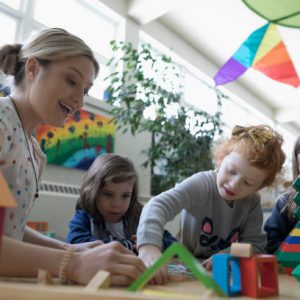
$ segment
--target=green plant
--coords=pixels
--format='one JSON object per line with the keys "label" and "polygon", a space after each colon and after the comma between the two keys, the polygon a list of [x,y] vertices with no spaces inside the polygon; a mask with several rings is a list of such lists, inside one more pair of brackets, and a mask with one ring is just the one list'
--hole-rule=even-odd
{"label": "green plant", "polygon": [[[122,128],[124,133],[129,129],[133,135],[139,132],[147,131],[152,133],[152,143],[150,148],[144,150],[148,158],[143,164],[144,167],[151,166],[152,174],[151,191],[153,195],[172,187],[178,182],[199,171],[213,168],[211,156],[211,148],[214,137],[221,132],[221,123],[220,112],[213,116],[204,111],[195,111],[181,104],[182,94],[178,83],[178,74],[170,58],[156,54],[147,44],[143,44],[139,50],[133,48],[130,43],[111,41],[113,56],[108,63],[115,71],[106,78],[109,82],[107,90],[110,96],[108,100],[112,107],[111,113],[118,129]],[[152,117],[146,119],[145,114],[152,109]]]}

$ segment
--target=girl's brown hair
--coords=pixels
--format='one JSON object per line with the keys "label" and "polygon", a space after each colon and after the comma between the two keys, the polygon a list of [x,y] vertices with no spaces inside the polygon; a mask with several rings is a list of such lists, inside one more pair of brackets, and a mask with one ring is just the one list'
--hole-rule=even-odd
{"label": "girl's brown hair", "polygon": [[224,141],[215,147],[213,154],[217,167],[218,167],[224,158],[232,151],[236,151],[242,154],[249,160],[249,164],[260,169],[268,171],[268,175],[261,188],[272,185],[281,169],[285,160],[285,155],[282,149],[283,138],[280,134],[273,130],[270,126],[264,125],[258,125],[256,126],[247,126],[249,127],[235,126],[233,129],[231,138]]}
{"label": "girl's brown hair", "polygon": [[133,224],[138,223],[140,215],[143,206],[138,202],[138,176],[133,164],[130,160],[115,154],[104,154],[97,157],[85,175],[80,190],[80,197],[77,202],[76,209],[81,209],[91,214],[95,221],[95,222],[100,223],[104,221],[100,213],[97,208],[96,201],[98,195],[100,191],[108,182],[119,183],[130,180],[134,181],[130,204],[128,209],[124,217],[124,221]]}

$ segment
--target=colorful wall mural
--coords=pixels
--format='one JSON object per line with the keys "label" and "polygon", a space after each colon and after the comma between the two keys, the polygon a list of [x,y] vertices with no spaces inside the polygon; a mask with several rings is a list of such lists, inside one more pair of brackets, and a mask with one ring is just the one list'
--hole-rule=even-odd
{"label": "colorful wall mural", "polygon": [[63,128],[58,128],[48,125],[43,125],[39,126],[36,132],[36,137],[43,151],[47,156],[48,163],[71,168],[76,168],[84,170],[88,169],[96,157],[104,153],[110,153],[114,152],[115,136],[116,131],[114,122],[108,117],[80,110],[67,120]]}

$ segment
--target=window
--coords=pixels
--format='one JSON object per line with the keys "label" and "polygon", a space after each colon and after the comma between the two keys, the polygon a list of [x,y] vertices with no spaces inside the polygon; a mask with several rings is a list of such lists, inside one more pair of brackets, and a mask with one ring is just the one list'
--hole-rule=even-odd
{"label": "window", "polygon": [[111,70],[106,67],[106,63],[112,54],[110,46],[110,41],[114,39],[124,39],[125,20],[104,6],[99,0],[49,0],[35,1],[13,0],[0,0],[0,28],[6,28],[1,33],[0,40],[0,44],[9,43],[13,43],[17,41],[22,41],[32,33],[46,27],[61,27],[82,38],[93,50],[100,65],[100,73],[89,93],[92,96],[98,99],[103,99],[103,93],[105,88],[103,80]]}

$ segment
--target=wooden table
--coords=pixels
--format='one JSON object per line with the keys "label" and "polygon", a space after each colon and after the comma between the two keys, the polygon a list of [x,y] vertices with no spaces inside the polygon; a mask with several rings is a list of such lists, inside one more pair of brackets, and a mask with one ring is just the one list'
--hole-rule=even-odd
{"label": "wooden table", "polygon": [[[157,286],[148,285],[143,291],[135,292],[127,292],[126,289],[120,288],[112,288],[105,290],[100,290],[96,292],[86,291],[84,287],[75,285],[63,286],[46,286],[35,284],[37,283],[19,282],[16,278],[15,282],[1,281],[0,284],[0,300],[52,300],[56,299],[63,300],[120,300],[135,299],[139,300],[152,299],[159,299],[174,300],[179,299],[183,300],[210,299],[222,299],[211,295],[209,290],[205,289],[203,285],[200,282],[192,280],[184,282],[171,282],[165,285]],[[280,294],[279,296],[266,298],[270,300],[277,299],[300,299],[300,286],[295,278],[287,275],[279,275]],[[234,297],[233,299],[251,299],[253,298],[241,297]]]}

